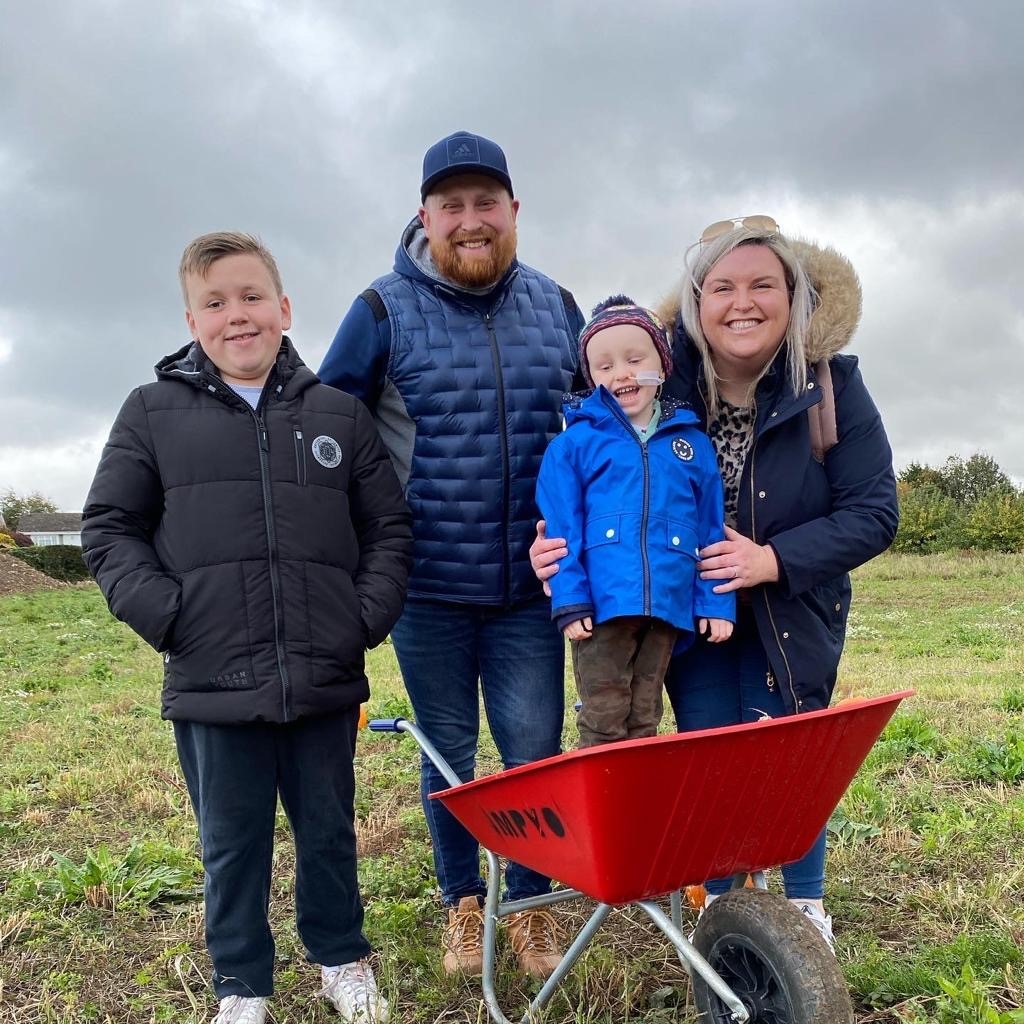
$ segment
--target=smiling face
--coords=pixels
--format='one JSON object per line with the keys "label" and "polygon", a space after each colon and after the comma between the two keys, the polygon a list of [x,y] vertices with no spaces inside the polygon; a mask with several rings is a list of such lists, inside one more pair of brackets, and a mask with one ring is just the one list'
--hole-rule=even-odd
{"label": "smiling face", "polygon": [[700,324],[708,343],[716,370],[723,378],[744,383],[754,380],[775,354],[782,343],[789,325],[790,309],[789,292],[782,263],[773,251],[764,244],[739,245],[711,267],[702,285],[700,297]]}
{"label": "smiling face", "polygon": [[636,426],[645,427],[649,424],[658,390],[658,385],[642,385],[637,383],[636,375],[643,371],[663,376],[662,361],[650,335],[640,326],[633,324],[617,324],[599,331],[586,343],[586,358],[595,387],[602,385],[613,395],[629,418]]}
{"label": "smiling face", "polygon": [[484,287],[496,283],[510,266],[516,251],[516,220],[519,204],[499,182],[483,175],[459,175],[443,179],[427,197],[419,212],[435,264],[443,275],[458,284],[473,288]]}
{"label": "smiling face", "polygon": [[188,305],[186,320],[192,334],[218,369],[223,380],[230,384],[255,387],[264,385],[281,345],[283,332],[291,326],[290,302],[286,296],[279,295],[267,267],[258,256],[249,254],[228,255],[213,263],[205,277],[192,273],[185,280]]}

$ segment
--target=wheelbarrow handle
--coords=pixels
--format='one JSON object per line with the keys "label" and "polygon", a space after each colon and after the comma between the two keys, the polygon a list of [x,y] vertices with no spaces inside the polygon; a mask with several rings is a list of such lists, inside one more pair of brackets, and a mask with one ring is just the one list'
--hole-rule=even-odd
{"label": "wheelbarrow handle", "polygon": [[412,736],[418,744],[426,757],[432,762],[450,787],[456,787],[462,784],[462,780],[456,775],[447,762],[416,724],[405,718],[399,717],[390,719],[376,719],[368,721],[368,727],[371,731],[384,732],[406,733]]}
{"label": "wheelbarrow handle", "polygon": [[368,722],[368,727],[371,731],[380,732],[403,732],[402,725],[407,720],[401,717],[396,718],[382,719],[373,719]]}

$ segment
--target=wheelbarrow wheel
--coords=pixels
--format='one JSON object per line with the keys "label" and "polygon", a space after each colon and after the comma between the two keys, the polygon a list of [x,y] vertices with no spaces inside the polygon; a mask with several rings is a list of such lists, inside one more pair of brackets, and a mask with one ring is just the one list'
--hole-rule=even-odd
{"label": "wheelbarrow wheel", "polygon": [[[818,931],[782,897],[758,889],[740,889],[723,894],[706,909],[696,927],[693,944],[745,1006],[750,1016],[750,1024],[853,1024],[853,1009],[842,973]],[[694,999],[703,1024],[735,1024],[731,1011],[695,972],[693,976]]]}

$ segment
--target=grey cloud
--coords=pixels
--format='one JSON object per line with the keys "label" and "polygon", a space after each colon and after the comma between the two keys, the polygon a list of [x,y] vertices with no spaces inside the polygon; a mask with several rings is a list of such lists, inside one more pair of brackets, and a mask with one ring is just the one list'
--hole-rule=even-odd
{"label": "grey cloud", "polygon": [[[258,231],[276,253],[296,312],[293,334],[308,362],[316,366],[351,299],[390,263],[399,232],[416,207],[420,158],[427,144],[461,126],[491,135],[504,145],[521,199],[521,255],[572,288],[585,308],[620,287],[652,303],[675,281],[687,246],[703,225],[722,216],[806,206],[823,212],[818,236],[840,246],[829,212],[859,202],[872,229],[898,238],[899,283],[872,275],[869,312],[856,343],[900,452],[919,451],[940,434],[951,449],[1011,435],[1013,374],[1018,377],[1019,295],[1011,241],[1020,222],[1024,79],[1016,44],[1023,15],[1010,0],[966,7],[949,1],[828,5],[806,0],[777,4],[526,2],[517,5],[401,0],[384,5],[280,4],[264,0],[166,5],[94,0],[69,5],[43,0],[9,14],[6,36],[18,42],[0,52],[0,240],[6,257],[0,281],[0,322],[13,351],[0,366],[0,404],[28,443],[58,444],[93,435],[159,357],[187,340],[174,271],[183,245],[196,234],[226,226]],[[990,360],[1003,367],[988,394],[971,390],[970,368]],[[923,364],[906,341],[932,323]],[[1006,450],[1005,467],[1024,479],[1020,444]],[[68,488],[83,495],[90,466]],[[942,416],[950,396],[958,415]]]}

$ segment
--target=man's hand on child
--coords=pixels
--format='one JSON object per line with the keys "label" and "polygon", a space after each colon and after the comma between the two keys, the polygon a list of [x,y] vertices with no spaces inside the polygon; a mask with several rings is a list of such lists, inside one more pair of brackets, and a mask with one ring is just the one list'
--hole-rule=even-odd
{"label": "man's hand on child", "polygon": [[706,635],[709,642],[714,643],[725,641],[733,634],[733,624],[730,620],[715,618],[700,618],[699,623],[699,631],[701,635]]}
{"label": "man's hand on child", "polygon": [[590,638],[592,634],[592,619],[589,615],[582,619],[575,621],[564,627],[563,632],[566,637],[571,640],[576,641]]}
{"label": "man's hand on child", "polygon": [[537,524],[537,537],[529,549],[531,565],[538,579],[542,581],[545,594],[550,597],[551,591],[547,580],[558,571],[557,562],[568,554],[565,538],[546,538],[546,524],[544,520],[539,520]]}
{"label": "man's hand on child", "polygon": [[726,580],[712,589],[716,593],[725,593],[767,582],[777,582],[780,576],[778,562],[773,548],[768,544],[760,545],[729,527],[725,526],[726,539],[707,546],[701,550],[698,566],[702,580]]}

